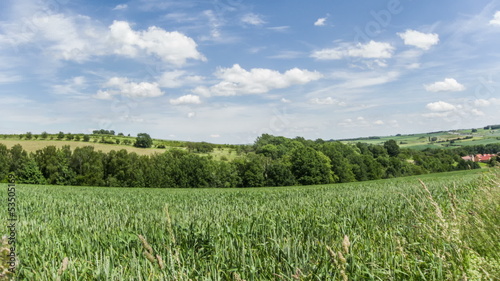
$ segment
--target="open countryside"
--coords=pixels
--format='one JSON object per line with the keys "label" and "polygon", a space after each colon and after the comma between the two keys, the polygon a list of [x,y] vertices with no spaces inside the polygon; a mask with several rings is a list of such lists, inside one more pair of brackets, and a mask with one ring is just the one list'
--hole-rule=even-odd
{"label": "open countryside", "polygon": [[0,0],[0,281],[435,281],[500,281],[500,27],[500,0],[424,1],[398,0],[371,1],[153,0]]}

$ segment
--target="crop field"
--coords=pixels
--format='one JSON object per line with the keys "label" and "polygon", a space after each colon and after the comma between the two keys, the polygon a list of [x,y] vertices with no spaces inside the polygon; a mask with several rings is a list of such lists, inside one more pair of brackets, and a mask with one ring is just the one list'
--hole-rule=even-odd
{"label": "crop field", "polygon": [[[16,253],[18,260],[16,280],[294,280],[497,280],[500,276],[500,189],[498,170],[483,170],[477,171],[455,172],[357,183],[279,188],[219,189],[154,189],[16,185],[17,217],[17,244]],[[7,202],[6,184],[2,184],[1,202]],[[7,221],[6,203],[0,214],[2,222]],[[2,223],[2,233],[7,233],[6,223]]]}
{"label": "crop field", "polygon": [[[349,143],[353,144],[359,142],[371,144],[380,145],[391,139],[395,140],[402,148],[409,148],[418,150],[422,150],[428,148],[446,148],[450,149],[462,146],[479,145],[483,145],[495,143],[500,143],[500,130],[487,130],[479,128],[478,127],[477,132],[472,133],[470,129],[468,130],[442,131],[444,132],[427,133],[403,135],[374,137],[370,138],[363,138],[347,140],[342,140],[343,143]],[[437,142],[430,142],[429,139],[435,137]],[[472,136],[472,139],[462,139],[467,136]],[[449,141],[454,140],[453,145],[450,145]],[[457,138],[462,138],[461,140],[457,140]]]}

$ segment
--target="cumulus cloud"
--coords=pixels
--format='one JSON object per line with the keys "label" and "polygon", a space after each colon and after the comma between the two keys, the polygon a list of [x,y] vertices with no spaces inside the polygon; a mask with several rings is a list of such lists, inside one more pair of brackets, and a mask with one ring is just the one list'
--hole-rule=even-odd
{"label": "cumulus cloud", "polygon": [[262,25],[266,22],[260,17],[262,16],[252,13],[247,13],[249,14],[245,14],[241,19],[241,22],[245,24],[256,25]]}
{"label": "cumulus cloud", "polygon": [[439,42],[439,35],[434,33],[424,33],[417,31],[409,29],[402,33],[397,33],[397,35],[403,39],[405,45],[415,46],[416,47],[424,50],[428,50]]}
{"label": "cumulus cloud", "polygon": [[494,16],[492,20],[490,20],[489,24],[492,25],[500,25],[500,11],[497,11]]}
{"label": "cumulus cloud", "polygon": [[317,26],[324,26],[327,18],[326,17],[324,18],[319,18],[315,21],[314,25]]}
{"label": "cumulus cloud", "polygon": [[47,55],[57,60],[83,62],[97,56],[118,55],[134,58],[145,56],[155,56],[165,62],[179,66],[184,64],[188,59],[205,60],[204,56],[198,52],[196,42],[191,38],[177,31],[169,32],[153,25],[146,30],[137,31],[132,29],[129,23],[125,21],[115,21],[108,27],[101,25],[87,16],[70,16],[62,14],[43,14],[33,19],[33,26],[26,28],[25,22],[9,22],[8,27],[0,23],[0,28],[5,30],[0,39],[0,44],[16,46],[35,43]]}
{"label": "cumulus cloud", "polygon": [[455,110],[457,108],[453,105],[442,101],[437,101],[439,102],[430,103],[426,105],[426,108],[432,111],[438,112],[442,112],[451,111]]}
{"label": "cumulus cloud", "polygon": [[316,51],[311,54],[311,57],[321,60],[336,60],[341,59],[347,57],[353,57],[374,59],[378,59],[391,58],[394,51],[394,47],[391,44],[383,42],[377,42],[373,40],[365,44],[357,43],[359,44],[348,46],[341,46],[336,48],[324,49]]}
{"label": "cumulus cloud", "polygon": [[317,80],[324,76],[320,73],[315,71],[311,71],[294,68],[282,73],[270,69],[254,68],[249,71],[244,69],[240,65],[236,64],[229,68],[221,68],[216,71],[215,76],[223,81],[210,87],[197,87],[194,91],[194,93],[207,96],[213,95],[216,96],[230,96],[246,94],[262,94],[274,89],[286,88],[293,85],[304,84]]}
{"label": "cumulus cloud", "polygon": [[373,124],[378,125],[384,125],[385,123],[381,120],[377,120],[373,122]]}
{"label": "cumulus cloud", "polygon": [[201,102],[200,97],[196,95],[194,95],[188,94],[190,95],[185,95],[180,97],[176,99],[170,99],[170,104],[175,105],[194,104],[200,104]]}
{"label": "cumulus cloud", "polygon": [[110,28],[110,35],[116,45],[114,51],[117,54],[134,57],[141,51],[147,54],[155,55],[164,61],[177,65],[183,65],[187,59],[205,60],[205,57],[197,51],[197,45],[193,39],[177,31],[169,32],[155,26],[150,27],[144,31],[133,31],[129,23],[125,21],[114,21]]}
{"label": "cumulus cloud", "polygon": [[465,86],[457,82],[455,79],[451,78],[447,78],[443,80],[445,81],[439,81],[432,84],[424,85],[425,89],[430,92],[454,92],[463,91],[466,89]]}
{"label": "cumulus cloud", "polygon": [[115,10],[124,10],[128,8],[128,5],[126,4],[120,4],[116,6],[112,9]]}
{"label": "cumulus cloud", "polygon": [[98,90],[97,94],[93,97],[100,99],[111,99],[115,95],[121,95],[132,98],[139,98],[156,97],[164,95],[164,93],[159,87],[158,83],[139,82],[141,83],[130,82],[128,78],[122,77],[113,77],[106,82],[103,86],[106,90]]}

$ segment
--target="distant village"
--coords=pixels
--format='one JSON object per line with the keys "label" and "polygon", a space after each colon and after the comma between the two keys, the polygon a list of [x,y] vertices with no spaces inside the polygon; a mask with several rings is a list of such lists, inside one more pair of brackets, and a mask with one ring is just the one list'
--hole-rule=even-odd
{"label": "distant village", "polygon": [[496,154],[482,154],[470,155],[462,157],[461,158],[466,161],[469,161],[486,163],[490,161],[492,157],[500,156],[500,152]]}

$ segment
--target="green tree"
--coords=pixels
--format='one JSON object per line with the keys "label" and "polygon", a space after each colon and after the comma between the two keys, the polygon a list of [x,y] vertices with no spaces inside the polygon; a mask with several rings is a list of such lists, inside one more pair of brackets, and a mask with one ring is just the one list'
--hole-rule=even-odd
{"label": "green tree", "polygon": [[5,145],[0,143],[0,182],[1,182],[5,181],[7,176],[9,172],[9,152],[6,146]]}
{"label": "green tree", "polygon": [[65,134],[61,131],[60,131],[57,136],[57,139],[62,140],[65,136]]}
{"label": "green tree", "polygon": [[75,177],[74,171],[69,167],[69,163],[71,159],[72,152],[69,146],[65,146],[64,145],[62,149],[58,149],[54,146],[48,146],[40,150],[37,150],[33,157],[37,163],[38,167],[49,184],[62,185],[70,185]]}
{"label": "green tree", "polygon": [[266,166],[265,172],[266,180],[266,186],[290,186],[298,184],[291,170],[291,163],[290,163],[284,159],[279,159],[275,160],[271,160]]}
{"label": "green tree", "polygon": [[246,157],[242,157],[237,159],[233,162],[238,172],[239,177],[241,180],[238,185],[240,187],[259,187],[264,186],[265,182],[265,178],[264,174],[265,170],[263,162],[263,158],[253,153],[249,153]]}
{"label": "green tree", "polygon": [[46,184],[47,182],[34,159],[29,158],[24,162],[22,167],[16,172],[17,179],[20,183],[31,184]]}
{"label": "green tree", "polygon": [[43,139],[47,139],[48,137],[48,133],[45,131],[41,133],[41,138]]}
{"label": "green tree", "polygon": [[84,143],[85,142],[89,142],[90,140],[90,136],[88,135],[84,135],[83,138]]}
{"label": "green tree", "polygon": [[135,147],[145,148],[149,148],[152,146],[153,142],[149,134],[145,133],[139,133],[137,136],[136,141],[134,144]]}
{"label": "green tree", "polygon": [[20,144],[16,144],[9,150],[10,158],[9,160],[10,164],[9,171],[12,172],[17,173],[24,165],[27,161],[28,159],[28,155],[26,151],[24,150]]}
{"label": "green tree", "polygon": [[396,157],[399,155],[400,151],[400,149],[396,141],[391,139],[385,142],[384,143],[384,147],[390,157]]}
{"label": "green tree", "polygon": [[103,162],[104,154],[101,152],[95,152],[93,146],[86,146],[84,147],[77,147],[71,156],[70,167],[74,171],[76,175],[75,180],[75,185],[81,185],[100,186],[104,185],[104,167]]}
{"label": "green tree", "polygon": [[31,140],[33,137],[32,133],[31,132],[27,132],[25,135],[25,139],[27,140]]}
{"label": "green tree", "polygon": [[298,182],[303,185],[326,184],[334,182],[334,175],[331,169],[331,162],[329,158],[319,151],[317,151],[310,147],[301,147],[303,148],[298,148],[292,151],[290,158],[292,172]]}
{"label": "green tree", "polygon": [[339,142],[325,142],[322,146],[320,151],[324,154],[330,159],[333,173],[338,176],[338,181],[343,183],[356,181],[356,178],[352,170],[352,167],[347,158],[347,155],[355,153],[354,152],[351,147],[348,146]]}

